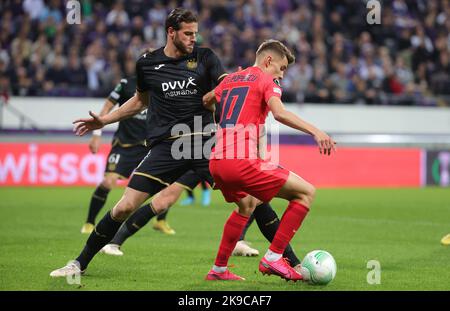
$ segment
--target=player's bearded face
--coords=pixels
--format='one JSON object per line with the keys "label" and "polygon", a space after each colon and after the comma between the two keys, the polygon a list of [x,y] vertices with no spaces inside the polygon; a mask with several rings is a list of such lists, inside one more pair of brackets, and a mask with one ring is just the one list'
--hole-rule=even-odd
{"label": "player's bearded face", "polygon": [[198,23],[191,23],[187,24],[183,22],[180,30],[176,31],[174,36],[173,43],[178,50],[184,54],[188,54],[192,52],[196,41],[196,37],[198,30]]}

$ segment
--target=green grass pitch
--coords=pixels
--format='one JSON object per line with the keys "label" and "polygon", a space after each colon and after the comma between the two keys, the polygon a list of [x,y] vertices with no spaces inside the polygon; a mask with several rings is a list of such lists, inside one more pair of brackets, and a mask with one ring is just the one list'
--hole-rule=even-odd
{"label": "green grass pitch", "polygon": [[[169,222],[177,232],[175,236],[166,236],[147,226],[124,244],[125,255],[120,258],[99,254],[90,265],[86,275],[81,278],[82,287],[67,284],[66,279],[53,279],[49,277],[50,271],[63,265],[78,255],[87,237],[79,232],[87,212],[87,207],[93,188],[12,188],[2,187],[0,191],[0,206],[1,216],[0,227],[0,290],[248,290],[302,291],[313,290],[450,290],[450,247],[440,246],[439,239],[450,231],[450,189],[429,188],[421,189],[319,189],[310,214],[291,243],[301,259],[309,250],[325,249],[335,257],[338,269],[335,280],[327,286],[313,286],[303,283],[286,282],[274,276],[262,276],[257,270],[259,258],[232,257],[230,263],[234,272],[247,278],[246,282],[207,282],[203,279],[213,263],[224,223],[233,206],[225,203],[220,193],[215,191],[211,207],[175,205],[169,214]],[[369,260],[378,260],[381,266],[381,284],[369,286],[367,279]],[[254,223],[248,233],[247,238],[263,255],[268,245]],[[120,188],[112,192],[98,219],[117,201],[124,189]],[[284,210],[286,203],[274,199],[273,206],[280,216]]]}

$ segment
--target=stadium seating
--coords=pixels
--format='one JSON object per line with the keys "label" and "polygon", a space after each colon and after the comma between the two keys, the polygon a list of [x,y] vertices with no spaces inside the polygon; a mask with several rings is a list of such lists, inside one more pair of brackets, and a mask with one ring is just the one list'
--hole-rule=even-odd
{"label": "stadium seating", "polygon": [[[445,106],[450,104],[450,6],[448,0],[416,1],[397,0],[383,1],[381,25],[372,25],[366,22],[368,11],[365,1],[344,0],[340,1],[311,0],[297,1],[235,1],[212,2],[208,1],[184,1],[184,5],[199,12],[199,44],[215,49],[228,70],[234,70],[239,66],[245,67],[253,64],[255,47],[266,38],[280,39],[296,52],[297,62],[289,69],[283,82],[284,100],[288,102],[338,103]],[[178,2],[173,0],[164,6],[158,1],[81,1],[81,24],[67,23],[65,1],[53,0],[14,1],[7,0],[0,3],[0,92],[21,96],[105,96],[124,73],[125,61],[136,59],[144,47],[161,47],[165,42],[164,17]]]}

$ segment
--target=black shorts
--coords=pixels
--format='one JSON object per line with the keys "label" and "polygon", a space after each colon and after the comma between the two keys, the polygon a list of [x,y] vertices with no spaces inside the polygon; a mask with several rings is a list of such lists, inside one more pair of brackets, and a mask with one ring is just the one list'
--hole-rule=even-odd
{"label": "black shorts", "polygon": [[120,178],[127,179],[132,173],[142,160],[147,154],[149,150],[148,148],[141,145],[130,147],[122,147],[118,145],[113,146],[107,158],[107,164],[105,169],[105,173],[113,173],[118,174]]}
{"label": "black shorts", "polygon": [[[152,147],[149,152],[141,163],[136,169],[127,187],[154,195],[165,187],[175,182],[183,175],[191,170],[195,172],[201,180],[207,181],[210,185],[214,184],[213,179],[209,171],[209,149],[207,155],[203,155],[203,149],[204,143],[211,137],[206,137],[194,139],[190,137],[174,140],[166,140],[159,143]],[[176,151],[181,151],[186,157],[181,157],[172,155],[172,148]],[[193,142],[189,144],[181,144],[180,141],[189,141]],[[192,185],[194,179],[188,184]],[[189,146],[183,150],[183,146]]]}
{"label": "black shorts", "polygon": [[199,183],[203,181],[203,179],[199,177],[199,175],[194,171],[190,170],[192,171],[189,171],[180,177],[176,182],[188,190],[193,191],[193,190]]}

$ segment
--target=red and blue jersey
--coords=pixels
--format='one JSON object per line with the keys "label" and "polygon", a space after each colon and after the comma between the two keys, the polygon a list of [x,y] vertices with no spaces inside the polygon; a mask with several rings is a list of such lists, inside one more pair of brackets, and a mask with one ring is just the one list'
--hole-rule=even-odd
{"label": "red and blue jersey", "polygon": [[244,158],[257,159],[257,154],[258,142],[260,127],[264,125],[267,116],[269,111],[268,101],[273,95],[281,99],[282,91],[280,86],[276,83],[271,75],[265,73],[258,67],[249,67],[244,70],[230,74],[215,88],[215,93],[216,99],[219,104],[216,108],[220,110],[220,127],[216,135],[216,144],[211,158],[219,159],[224,158]]}

